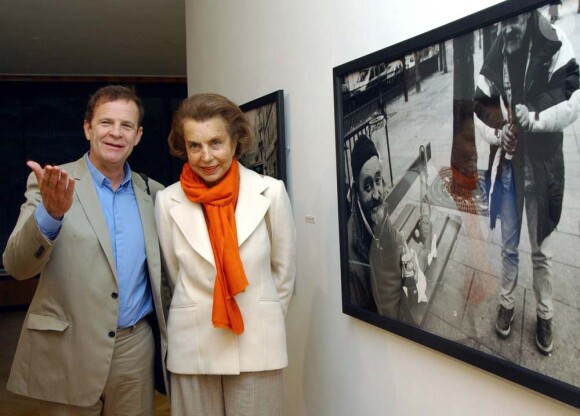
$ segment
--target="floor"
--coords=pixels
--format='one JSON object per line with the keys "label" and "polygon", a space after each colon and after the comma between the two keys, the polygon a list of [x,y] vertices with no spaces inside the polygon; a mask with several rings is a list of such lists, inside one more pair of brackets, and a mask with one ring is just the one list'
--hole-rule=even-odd
{"label": "floor", "polygon": [[[24,397],[10,393],[6,389],[6,385],[13,357],[24,318],[26,312],[24,308],[12,308],[5,310],[0,310],[0,328],[2,328],[2,348],[0,348],[0,416],[34,416],[39,415],[35,402]],[[170,416],[169,404],[165,396],[156,393],[155,402],[155,416]]]}

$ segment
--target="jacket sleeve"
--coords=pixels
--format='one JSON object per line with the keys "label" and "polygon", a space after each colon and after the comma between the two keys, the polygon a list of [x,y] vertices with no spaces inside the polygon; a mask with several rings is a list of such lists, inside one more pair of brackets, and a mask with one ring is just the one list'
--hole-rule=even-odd
{"label": "jacket sleeve", "polygon": [[41,272],[49,260],[54,246],[58,240],[52,241],[48,239],[43,235],[36,222],[34,215],[36,208],[41,203],[41,196],[35,175],[31,173],[28,178],[27,183],[27,188],[25,194],[25,201],[21,207],[19,216],[15,227],[9,238],[7,245],[3,254],[3,264],[8,274],[19,280],[22,280],[34,277]]}
{"label": "jacket sleeve", "polygon": [[547,90],[539,95],[534,108],[530,108],[531,132],[554,132],[561,131],[575,121],[580,110],[579,73],[579,68],[575,58],[571,44],[563,34],[557,28],[562,45],[558,51],[553,57],[550,67],[550,77]]}
{"label": "jacket sleeve", "polygon": [[149,179],[149,183],[151,195],[154,202],[156,201],[156,197],[157,193],[158,192],[164,189],[165,189],[164,185],[150,178]]}
{"label": "jacket sleeve", "polygon": [[371,273],[370,277],[373,294],[377,305],[378,314],[394,319],[400,319],[401,303],[404,297],[403,284],[401,273],[401,258],[404,244],[402,238],[393,225],[389,216],[385,215],[381,224],[374,230],[379,240],[371,243],[369,254],[370,269]]}
{"label": "jacket sleeve", "polygon": [[[160,276],[161,284],[161,301],[165,318],[166,319],[168,315],[169,305],[170,305],[172,292],[168,277],[166,271],[166,269],[163,265],[163,259],[161,258],[162,265],[161,268],[161,278]],[[155,206],[157,199],[157,193],[166,188],[162,184],[150,178],[149,179],[149,184],[151,196],[153,200]],[[161,245],[160,247],[160,258],[161,256]],[[158,229],[157,220],[156,222],[156,226]]]}
{"label": "jacket sleeve", "polygon": [[501,129],[505,122],[505,116],[502,110],[500,96],[492,82],[481,73],[478,78],[476,89],[474,95],[474,112],[478,119],[488,126],[494,129]]}
{"label": "jacket sleeve", "polygon": [[168,285],[169,293],[169,298],[173,295],[175,284],[177,278],[179,267],[178,260],[176,256],[173,241],[173,234],[172,232],[173,222],[169,214],[167,191],[163,190],[156,193],[155,208],[155,216],[160,246],[161,256],[162,272],[164,279],[164,284]]}
{"label": "jacket sleeve", "polygon": [[272,197],[269,211],[272,235],[271,246],[271,262],[272,274],[279,298],[285,316],[293,292],[295,280],[296,268],[296,233],[294,220],[290,201],[283,182],[277,181],[279,187]]}

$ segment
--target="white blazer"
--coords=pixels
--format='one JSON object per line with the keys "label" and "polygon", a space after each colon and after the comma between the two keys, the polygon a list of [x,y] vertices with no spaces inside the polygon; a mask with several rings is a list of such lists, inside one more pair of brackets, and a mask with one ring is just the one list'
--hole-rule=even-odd
{"label": "white blazer", "polygon": [[[240,165],[240,188],[235,214],[240,255],[249,284],[245,291],[235,296],[243,317],[245,329],[241,336],[234,335],[230,330],[214,327],[211,320],[216,272],[215,263],[202,205],[188,200],[179,182],[157,193],[155,208],[162,255],[162,262],[169,279],[172,296],[168,320],[168,345],[167,368],[170,372],[182,374],[230,374],[278,369],[288,366],[284,317],[293,291],[296,265],[295,228],[290,201],[282,181],[260,175]],[[265,219],[267,213],[271,229],[270,237]]]}

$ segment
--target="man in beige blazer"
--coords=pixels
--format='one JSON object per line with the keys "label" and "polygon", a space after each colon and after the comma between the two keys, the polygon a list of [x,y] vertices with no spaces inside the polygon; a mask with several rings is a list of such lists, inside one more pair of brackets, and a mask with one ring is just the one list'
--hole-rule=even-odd
{"label": "man in beige blazer", "polygon": [[85,134],[91,150],[77,161],[60,166],[47,166],[43,169],[36,162],[27,162],[33,171],[28,178],[25,202],[3,255],[6,271],[17,279],[28,279],[40,273],[39,283],[25,319],[7,387],[9,391],[40,400],[40,415],[153,415],[153,373],[154,345],[152,332],[147,317],[156,312],[160,328],[162,357],[166,349],[166,333],[159,247],[153,205],[155,194],[162,186],[131,171],[126,161],[141,138],[143,109],[139,99],[132,90],[117,85],[100,88],[90,99],[84,121]]}

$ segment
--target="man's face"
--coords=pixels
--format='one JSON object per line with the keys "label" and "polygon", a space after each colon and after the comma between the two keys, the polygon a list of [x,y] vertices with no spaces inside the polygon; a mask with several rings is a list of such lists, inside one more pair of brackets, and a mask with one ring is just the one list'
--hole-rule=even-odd
{"label": "man's face", "polygon": [[90,152],[89,157],[94,166],[103,173],[122,167],[134,148],[140,140],[143,128],[139,126],[139,110],[135,102],[122,100],[101,103],[94,111],[93,119],[89,121],[85,120],[84,125],[85,136],[90,143]]}
{"label": "man's face", "polygon": [[379,158],[374,156],[365,162],[359,174],[357,185],[359,199],[365,217],[372,227],[380,223],[384,215],[384,208],[383,199],[384,191],[383,180]]}
{"label": "man's face", "polygon": [[529,14],[523,14],[506,20],[501,23],[501,32],[504,39],[505,48],[507,53],[511,54],[519,50],[522,45],[523,40],[525,36]]}

